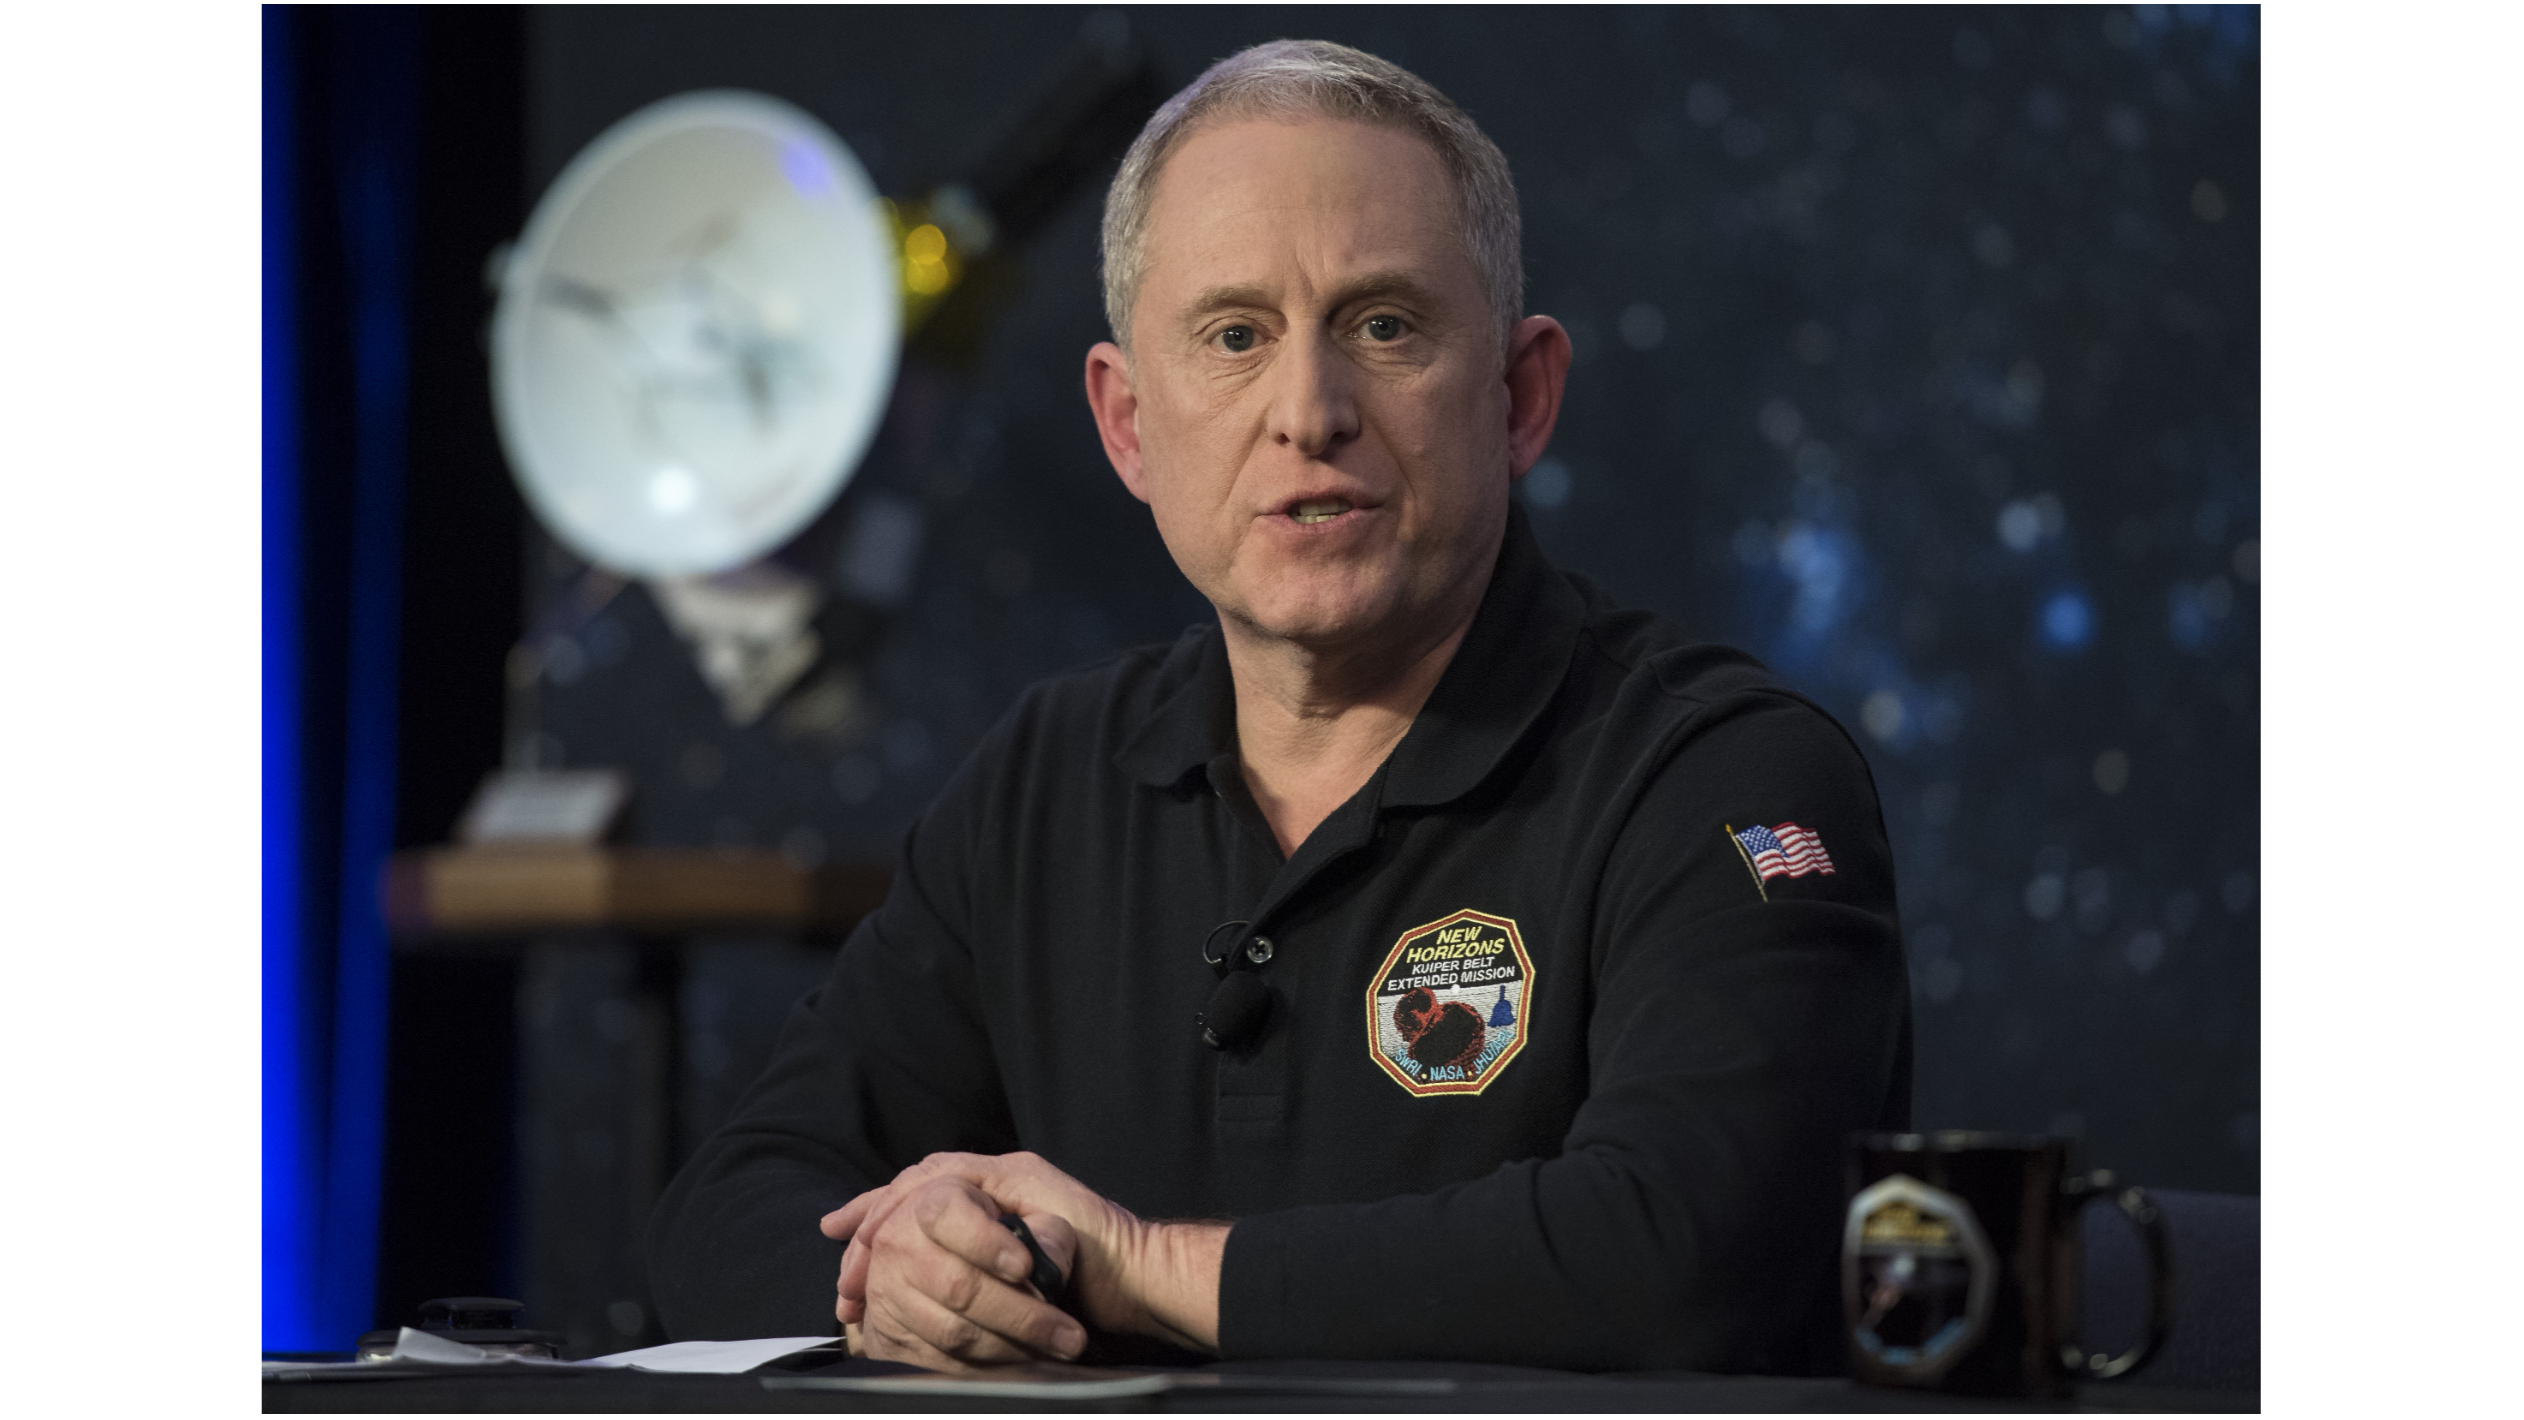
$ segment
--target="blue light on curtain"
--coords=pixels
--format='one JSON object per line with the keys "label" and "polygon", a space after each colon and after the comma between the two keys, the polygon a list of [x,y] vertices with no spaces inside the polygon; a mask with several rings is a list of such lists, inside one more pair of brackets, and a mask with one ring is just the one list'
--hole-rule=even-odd
{"label": "blue light on curtain", "polygon": [[320,1134],[309,1127],[310,1052],[303,1021],[303,929],[306,912],[301,875],[299,458],[297,379],[295,26],[286,7],[263,9],[262,375],[262,582],[263,1304],[263,1344],[270,1349],[313,1349],[314,1236],[298,1222],[316,1209]]}
{"label": "blue light on curtain", "polygon": [[[308,12],[265,8],[265,1040],[264,1347],[276,1350],[342,1350],[372,1324],[385,1107],[388,946],[376,886],[393,833],[401,524],[406,437],[407,329],[417,143],[418,11],[405,7]],[[318,350],[347,350],[349,407],[338,440],[307,439],[316,384],[305,362]],[[338,241],[339,289],[312,280],[315,243]],[[339,736],[312,733],[310,706],[340,714]],[[307,201],[320,162],[330,210]],[[348,497],[313,497],[326,479],[346,482]],[[306,613],[328,603],[345,609],[341,620]],[[311,557],[316,548],[346,550],[343,557]]]}

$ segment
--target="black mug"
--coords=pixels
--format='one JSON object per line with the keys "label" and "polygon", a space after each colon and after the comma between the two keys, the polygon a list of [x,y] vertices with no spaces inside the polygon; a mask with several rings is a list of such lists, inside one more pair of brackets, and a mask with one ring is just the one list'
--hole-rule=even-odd
{"label": "black mug", "polygon": [[[2058,1395],[2072,1379],[2107,1379],[2128,1374],[2146,1362],[2170,1328],[2170,1268],[2162,1217],[2141,1188],[2118,1189],[2110,1172],[2071,1173],[2067,1140],[1958,1132],[1861,1135],[1852,1140],[1843,1258],[1843,1297],[1852,1372],[1862,1382],[1978,1394]],[[2085,1203],[2108,1196],[2140,1230],[2149,1265],[2149,1315],[2144,1336],[2121,1356],[2089,1353],[2078,1344],[2081,1262],[2078,1217]]]}

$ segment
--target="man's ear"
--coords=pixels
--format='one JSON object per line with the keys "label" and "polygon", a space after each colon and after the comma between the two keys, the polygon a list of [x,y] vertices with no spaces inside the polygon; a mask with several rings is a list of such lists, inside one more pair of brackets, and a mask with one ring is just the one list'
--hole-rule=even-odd
{"label": "man's ear", "polygon": [[1566,330],[1550,316],[1528,316],[1514,329],[1504,375],[1509,396],[1508,429],[1511,479],[1522,477],[1541,457],[1555,426],[1572,357],[1572,345]]}
{"label": "man's ear", "polygon": [[1137,399],[1127,356],[1116,344],[1102,341],[1088,351],[1084,375],[1087,399],[1108,459],[1127,489],[1143,503],[1149,502],[1136,423]]}

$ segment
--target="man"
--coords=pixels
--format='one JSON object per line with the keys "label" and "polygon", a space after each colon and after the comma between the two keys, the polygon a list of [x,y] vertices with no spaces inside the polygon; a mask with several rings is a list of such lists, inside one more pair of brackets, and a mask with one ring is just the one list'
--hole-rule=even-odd
{"label": "man", "polygon": [[[1509,492],[1551,436],[1571,350],[1556,321],[1523,315],[1516,198],[1499,151],[1440,94],[1384,61],[1330,44],[1279,41],[1226,59],[1154,115],[1114,182],[1105,225],[1106,298],[1116,341],[1089,353],[1086,389],[1109,458],[1218,622],[1028,690],[907,838],[892,893],[791,1018],[764,1078],[669,1190],[651,1231],[652,1278],[675,1336],[791,1334],[848,1323],[865,1353],[944,1369],[1057,1356],[1138,1338],[1209,1355],[1467,1359],[1560,1366],[1804,1370],[1833,1365],[1841,1143],[1851,1131],[1907,1124],[1910,1028],[1887,848],[1865,763],[1837,725],[1737,652],[1694,643],[1545,564]],[[1001,1215],[1016,1215],[1066,1280],[1029,1285],[1032,1256]]]}

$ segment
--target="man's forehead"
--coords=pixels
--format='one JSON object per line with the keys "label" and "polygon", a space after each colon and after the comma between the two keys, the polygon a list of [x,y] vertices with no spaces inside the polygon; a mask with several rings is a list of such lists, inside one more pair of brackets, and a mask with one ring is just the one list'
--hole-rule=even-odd
{"label": "man's forehead", "polygon": [[[1427,276],[1406,268],[1382,268],[1327,276],[1322,280],[1305,282],[1311,295],[1344,302],[1390,299],[1411,303],[1426,303],[1439,297]],[[1191,313],[1275,304],[1289,295],[1278,282],[1242,282],[1207,286],[1197,291],[1185,305]]]}
{"label": "man's forehead", "polygon": [[1153,189],[1147,233],[1147,279],[1165,286],[1168,304],[1214,305],[1222,294],[1278,295],[1291,279],[1352,289],[1372,285],[1389,291],[1450,285],[1472,275],[1458,226],[1451,184],[1433,147],[1407,130],[1347,119],[1233,119],[1198,129],[1170,154]]}

